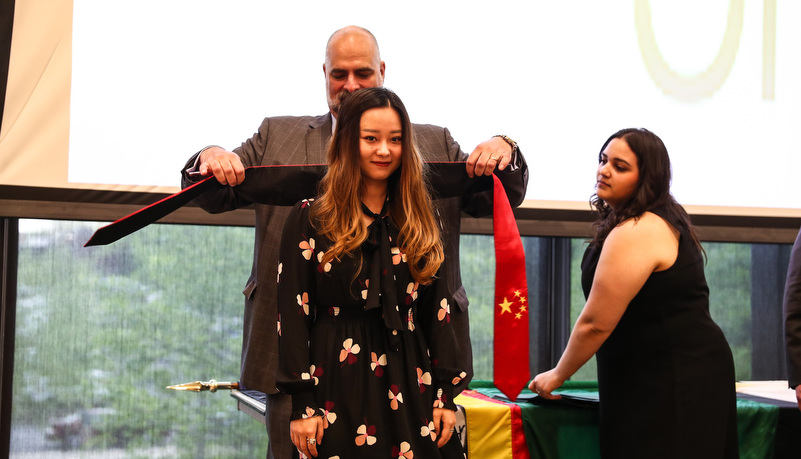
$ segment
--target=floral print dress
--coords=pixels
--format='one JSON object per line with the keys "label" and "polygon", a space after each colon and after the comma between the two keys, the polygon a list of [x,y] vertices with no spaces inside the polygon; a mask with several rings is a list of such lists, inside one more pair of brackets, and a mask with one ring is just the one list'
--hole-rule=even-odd
{"label": "floral print dress", "polygon": [[410,275],[404,255],[396,245],[398,230],[386,216],[372,214],[376,220],[369,226],[370,236],[361,248],[361,252],[330,263],[321,263],[321,258],[332,242],[317,234],[309,219],[312,200],[305,200],[295,206],[285,225],[281,247],[278,279],[280,362],[277,377],[278,389],[292,396],[292,420],[315,415],[323,415],[325,428],[322,441],[317,446],[319,458],[436,458],[441,456],[434,435],[433,407],[456,409],[453,399],[454,388],[466,375],[457,365],[458,347],[450,323],[450,301],[443,280],[420,286]]}

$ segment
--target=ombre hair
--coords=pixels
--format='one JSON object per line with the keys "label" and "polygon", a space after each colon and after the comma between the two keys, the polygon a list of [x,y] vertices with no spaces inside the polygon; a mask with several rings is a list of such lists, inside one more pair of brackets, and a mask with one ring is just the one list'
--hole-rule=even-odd
{"label": "ombre hair", "polygon": [[590,202],[600,214],[594,225],[596,232],[592,243],[600,246],[611,231],[619,224],[629,219],[637,219],[645,212],[660,208],[665,209],[670,224],[684,226],[699,251],[704,252],[688,214],[670,193],[671,175],[671,164],[667,149],[661,139],[651,131],[643,128],[627,128],[619,131],[608,138],[601,148],[597,158],[600,164],[605,149],[613,139],[623,140],[637,157],[639,176],[637,185],[632,195],[615,210],[595,194],[591,197]]}
{"label": "ombre hair", "polygon": [[410,271],[414,279],[422,284],[430,283],[445,258],[438,223],[433,212],[432,201],[428,193],[422,158],[413,142],[412,125],[405,107],[399,97],[391,91],[382,87],[358,89],[344,101],[338,114],[337,125],[328,149],[328,169],[319,186],[318,198],[311,209],[312,222],[320,233],[333,241],[333,245],[323,256],[324,261],[340,260],[343,256],[355,254],[368,237],[367,227],[362,217],[363,213],[361,200],[364,184],[359,162],[360,152],[360,125],[362,114],[370,109],[388,107],[393,109],[398,115],[402,124],[401,161],[399,168],[388,178],[388,216],[400,230],[398,246],[405,253]]}

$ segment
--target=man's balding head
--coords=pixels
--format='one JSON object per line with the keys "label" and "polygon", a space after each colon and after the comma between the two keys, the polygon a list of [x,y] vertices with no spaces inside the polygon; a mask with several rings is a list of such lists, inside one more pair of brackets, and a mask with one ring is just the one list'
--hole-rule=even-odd
{"label": "man's balding head", "polygon": [[385,64],[381,60],[377,41],[371,32],[358,26],[348,26],[334,32],[328,40],[323,68],[325,75],[328,105],[332,114],[337,115],[341,101],[355,90],[362,88],[382,86],[384,80]]}

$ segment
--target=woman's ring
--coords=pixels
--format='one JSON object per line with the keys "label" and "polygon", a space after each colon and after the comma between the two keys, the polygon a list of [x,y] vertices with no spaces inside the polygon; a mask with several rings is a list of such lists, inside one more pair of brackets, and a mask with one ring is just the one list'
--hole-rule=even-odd
{"label": "woman's ring", "polygon": [[314,438],[307,438],[306,440],[308,444],[314,444],[316,443],[316,439]]}
{"label": "woman's ring", "polygon": [[496,161],[497,163],[498,158],[494,156],[490,156],[490,160]]}

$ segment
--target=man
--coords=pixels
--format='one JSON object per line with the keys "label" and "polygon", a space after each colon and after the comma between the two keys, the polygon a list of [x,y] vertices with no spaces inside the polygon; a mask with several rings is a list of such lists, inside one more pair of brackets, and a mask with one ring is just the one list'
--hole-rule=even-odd
{"label": "man", "polygon": [[[374,36],[366,29],[350,26],[335,32],[328,41],[323,67],[330,113],[321,116],[283,117],[266,118],[255,134],[232,153],[218,146],[207,147],[189,159],[183,174],[182,187],[189,186],[202,176],[214,175],[219,182],[230,187],[217,193],[206,194],[197,200],[201,207],[212,213],[227,211],[250,204],[239,197],[235,186],[244,181],[244,168],[249,166],[285,164],[325,164],[326,150],[342,99],[358,89],[383,85],[385,70]],[[254,260],[251,274],[244,291],[246,298],[240,382],[248,388],[267,393],[267,426],[270,438],[268,457],[291,458],[293,450],[289,435],[291,397],[278,393],[275,387],[275,371],[278,361],[276,282],[280,237],[289,208],[256,204]],[[467,297],[461,282],[458,259],[461,211],[475,215],[487,215],[491,210],[491,195],[444,199],[440,204],[446,255],[451,261],[447,276],[449,288],[456,306],[451,313],[469,373],[464,384],[472,377],[472,357],[467,316]],[[497,169],[513,207],[519,205],[524,197],[528,179],[527,166],[513,141],[503,136],[495,136],[477,146],[466,160],[467,175],[490,175]],[[415,125],[417,145],[425,160],[453,161],[464,160],[466,156],[445,128],[428,125]],[[311,197],[315,190],[308,190]]]}
{"label": "man", "polygon": [[801,410],[801,230],[792,248],[785,286],[783,305],[785,324],[785,337],[789,387],[795,390],[796,397],[799,409]]}

